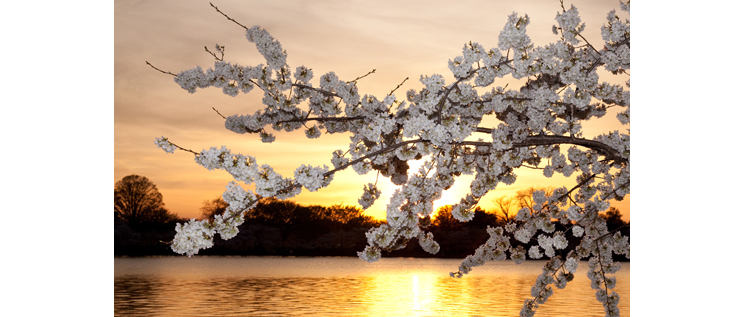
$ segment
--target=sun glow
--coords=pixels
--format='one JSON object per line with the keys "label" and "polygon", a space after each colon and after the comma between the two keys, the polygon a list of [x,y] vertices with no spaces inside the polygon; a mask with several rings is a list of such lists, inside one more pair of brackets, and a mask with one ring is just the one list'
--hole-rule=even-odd
{"label": "sun glow", "polygon": [[422,309],[421,308],[418,289],[419,280],[417,275],[413,275],[412,279],[413,299],[413,311],[419,311]]}
{"label": "sun glow", "polygon": [[452,205],[458,203],[463,198],[465,193],[463,193],[459,190],[464,188],[459,187],[458,188],[456,184],[448,190],[443,191],[441,196],[442,197],[434,201],[433,212],[436,213],[440,207]]}

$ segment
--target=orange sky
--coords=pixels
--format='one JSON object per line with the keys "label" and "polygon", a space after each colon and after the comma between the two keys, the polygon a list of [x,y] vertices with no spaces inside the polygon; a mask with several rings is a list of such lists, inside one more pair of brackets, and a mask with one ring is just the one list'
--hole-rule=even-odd
{"label": "orange sky", "polygon": [[[156,137],[165,136],[180,146],[197,151],[211,147],[224,145],[236,152],[254,156],[260,164],[267,163],[284,176],[291,176],[300,164],[330,165],[331,153],[337,149],[348,149],[348,135],[322,135],[320,139],[308,140],[300,130],[293,133],[275,132],[277,139],[273,144],[262,144],[256,135],[239,135],[224,129],[224,120],[213,111],[213,106],[224,115],[254,113],[261,105],[261,93],[257,90],[231,98],[214,88],[190,94],[173,82],[173,77],[154,70],[145,64],[146,60],[164,70],[176,73],[200,65],[204,69],[211,68],[215,59],[204,51],[204,46],[211,48],[217,43],[226,47],[225,61],[251,66],[265,62],[254,46],[245,39],[244,30],[221,16],[204,1],[118,1],[114,3],[114,183],[131,173],[146,176],[157,185],[169,210],[183,217],[197,217],[203,201],[218,197],[232,178],[224,171],[208,171],[194,162],[192,153],[166,154],[152,143]],[[420,89],[419,75],[442,74],[447,79],[452,77],[446,62],[459,55],[464,44],[470,41],[479,43],[488,48],[496,47],[498,35],[511,11],[530,16],[529,35],[536,45],[544,45],[557,40],[550,30],[560,6],[558,1],[461,1],[458,5],[452,1],[301,1],[213,1],[222,11],[246,26],[261,25],[278,39],[288,53],[288,63],[292,69],[302,64],[313,69],[315,76],[312,82],[318,86],[318,76],[333,70],[342,80],[351,80],[376,68],[376,72],[359,82],[359,93],[383,97],[407,77],[411,78],[395,94],[401,101],[408,89]],[[350,169],[337,173],[331,186],[314,193],[304,192],[293,199],[302,204],[357,204],[364,184],[375,181],[376,173],[360,176]],[[620,14],[617,0],[606,1],[566,1],[566,9],[575,4],[587,25],[584,34],[597,48],[602,46],[599,30],[608,12],[614,8]],[[517,169],[517,183],[510,187],[500,186],[482,199],[480,205],[486,209],[494,208],[491,199],[531,186],[573,186],[575,177],[546,179],[540,172]],[[585,124],[585,137],[614,130],[626,131],[630,126],[621,126],[614,117],[618,110],[611,110],[607,118]],[[383,219],[386,204],[395,187],[382,176],[378,182],[384,194],[366,213]],[[439,204],[456,203],[466,192],[472,179],[461,177]],[[624,201],[612,203],[622,211],[626,221],[630,219],[629,195]],[[616,78],[600,71],[600,79],[620,83],[628,77]],[[519,82],[503,79],[495,82],[517,88]]]}

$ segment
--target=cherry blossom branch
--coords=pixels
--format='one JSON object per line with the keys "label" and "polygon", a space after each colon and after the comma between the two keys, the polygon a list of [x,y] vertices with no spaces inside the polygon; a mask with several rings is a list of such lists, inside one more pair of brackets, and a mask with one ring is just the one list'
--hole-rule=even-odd
{"label": "cherry blossom branch", "polygon": [[439,102],[436,106],[438,110],[437,115],[437,123],[440,125],[442,122],[442,112],[446,101],[448,97],[452,90],[456,88],[459,83],[471,77],[477,70],[476,69],[470,71],[466,77],[460,78],[455,82],[445,91],[439,91],[439,93],[443,93],[443,95]]}
{"label": "cherry blossom branch", "polygon": [[[482,67],[479,67],[475,69],[471,69],[466,76],[460,78],[449,86],[445,91],[438,91],[439,94],[443,93],[444,95],[436,106],[438,110],[438,115],[437,119],[439,124],[441,124],[442,114],[443,108],[450,92],[455,88],[463,81],[467,80],[473,76],[478,70],[483,69],[488,69],[487,65]],[[498,68],[501,66],[506,65],[513,61],[513,59],[508,59],[505,61],[501,62],[497,65],[493,65],[492,68]]]}
{"label": "cherry blossom branch", "polygon": [[286,123],[297,122],[318,121],[322,121],[320,122],[329,121],[338,121],[340,122],[358,120],[362,120],[367,119],[363,116],[358,116],[354,117],[315,117],[299,119],[293,119],[277,121],[277,123]]}
{"label": "cherry blossom branch", "polygon": [[[627,161],[617,150],[606,144],[599,141],[585,139],[565,136],[545,135],[533,135],[528,137],[523,141],[514,143],[511,149],[530,146],[565,144],[570,144],[583,146],[594,150],[614,161],[622,163]],[[463,141],[459,144],[477,146],[490,146],[493,144],[489,142],[469,141]],[[492,129],[478,127],[475,131],[488,134],[492,133]]]}
{"label": "cherry blossom branch", "polygon": [[325,177],[333,174],[338,171],[343,170],[352,165],[361,162],[366,159],[370,159],[372,157],[380,154],[389,152],[399,147],[410,144],[424,142],[428,142],[419,138],[414,140],[410,140],[391,145],[377,151],[369,153],[362,157],[344,164],[337,168],[333,170],[329,171],[324,174]]}
{"label": "cherry blossom branch", "polygon": [[601,273],[601,280],[604,285],[605,297],[606,304],[605,306],[605,310],[607,310],[607,306],[613,306],[610,302],[609,292],[607,284],[607,279],[605,275],[603,264],[601,260],[602,252],[599,246],[599,239],[598,239],[594,241],[597,248],[598,256],[600,259],[600,261],[598,261],[599,269]]}
{"label": "cherry blossom branch", "polygon": [[[399,147],[409,144],[424,142],[428,142],[421,139],[414,140],[404,141],[367,154],[364,156],[341,165],[340,167],[334,169],[324,173],[323,176],[327,177],[337,172],[345,169],[350,166],[371,158],[380,154],[389,152]],[[279,190],[278,192],[286,192],[298,187],[303,186],[295,182],[294,184]]]}
{"label": "cherry blossom branch", "polygon": [[293,87],[295,87],[312,90],[320,93],[326,96],[331,96],[335,97],[342,98],[342,97],[335,93],[327,91],[323,89],[319,88],[317,88],[303,84],[292,84]]}

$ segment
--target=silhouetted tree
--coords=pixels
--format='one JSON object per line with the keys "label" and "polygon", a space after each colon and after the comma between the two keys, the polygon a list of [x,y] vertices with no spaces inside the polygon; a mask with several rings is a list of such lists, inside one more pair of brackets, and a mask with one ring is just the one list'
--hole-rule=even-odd
{"label": "silhouetted tree", "polygon": [[169,212],[164,207],[163,198],[161,194],[154,183],[144,176],[134,175],[129,175],[116,183],[114,190],[114,210],[116,215],[127,222],[131,225],[137,225],[147,223],[163,223],[177,219],[176,215]]}
{"label": "silhouetted tree", "polygon": [[527,208],[532,208],[535,203],[533,195],[535,191],[541,190],[545,192],[545,197],[550,197],[555,188],[550,187],[529,187],[516,192],[514,196],[503,196],[492,199],[493,204],[498,208],[491,211],[497,215],[499,221],[504,224],[515,219],[516,215],[516,210],[526,207]]}
{"label": "silhouetted tree", "polygon": [[463,257],[468,255],[474,251],[480,244],[488,238],[488,234],[486,230],[488,226],[494,227],[498,225],[498,217],[496,214],[487,212],[479,206],[474,209],[474,215],[471,221],[467,222],[462,222],[455,218],[452,213],[452,205],[446,205],[437,209],[431,219],[431,224],[428,228],[439,242],[440,246],[439,256],[450,257]]}
{"label": "silhouetted tree", "polygon": [[490,213],[478,206],[474,211],[475,214],[473,220],[466,224],[479,229],[486,229],[488,225],[494,227],[498,225],[498,217],[494,213]]}
{"label": "silhouetted tree", "polygon": [[274,197],[266,197],[261,199],[255,207],[247,212],[247,218],[256,222],[272,226],[280,230],[282,237],[282,241],[286,241],[290,233],[297,227],[307,227],[302,224],[307,224],[312,219],[310,209],[295,203],[296,202],[280,200]]}
{"label": "silhouetted tree", "polygon": [[379,221],[375,220],[373,217],[365,215],[363,209],[357,206],[351,206],[339,204],[324,208],[329,212],[329,219],[349,226],[362,226],[369,227],[373,225],[378,225]]}
{"label": "silhouetted tree", "polygon": [[228,203],[223,200],[222,196],[218,196],[218,197],[212,200],[207,200],[203,201],[203,205],[200,209],[202,219],[206,219],[210,220],[214,218],[215,215],[223,214],[229,205]]}
{"label": "silhouetted tree", "polygon": [[515,197],[516,203],[518,206],[518,208],[532,208],[535,203],[533,196],[534,192],[541,190],[545,192],[545,196],[547,197],[551,196],[552,192],[554,191],[554,187],[531,187],[521,190],[517,191]]}
{"label": "silhouetted tree", "polygon": [[619,209],[614,207],[610,207],[604,214],[600,214],[601,218],[605,219],[607,226],[609,230],[614,230],[619,228],[628,223],[622,220],[622,215]]}
{"label": "silhouetted tree", "polygon": [[471,227],[484,229],[488,226],[497,226],[498,217],[495,214],[487,212],[479,206],[475,208],[473,219],[468,222],[461,222],[452,216],[452,205],[447,205],[439,208],[432,220],[432,225],[440,229],[454,229],[464,227]]}
{"label": "silhouetted tree", "polygon": [[432,225],[438,228],[449,229],[455,228],[460,225],[459,221],[455,219],[451,213],[452,209],[452,205],[446,205],[437,209],[432,219]]}
{"label": "silhouetted tree", "polygon": [[514,219],[516,213],[512,214],[512,210],[515,205],[517,201],[508,196],[502,196],[493,199],[493,203],[498,207],[494,212],[497,216],[499,221],[504,224]]}

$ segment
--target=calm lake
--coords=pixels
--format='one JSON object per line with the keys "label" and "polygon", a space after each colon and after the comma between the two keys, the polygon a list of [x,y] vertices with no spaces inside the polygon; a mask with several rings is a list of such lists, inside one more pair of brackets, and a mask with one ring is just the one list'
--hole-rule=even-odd
{"label": "calm lake", "polygon": [[[121,316],[413,316],[517,316],[545,261],[527,261],[517,266],[512,261],[490,262],[473,270],[470,274],[460,279],[449,277],[449,272],[456,271],[461,259],[382,258],[378,263],[368,263],[353,257],[179,257],[114,258],[114,316]],[[561,290],[553,286],[554,293],[547,303],[541,305],[535,316],[604,316],[602,306],[596,299],[586,274],[587,262],[581,262],[576,273],[576,278]],[[615,290],[621,297],[619,307],[622,316],[630,316],[629,263],[622,263],[622,269],[616,275],[617,283]]]}

